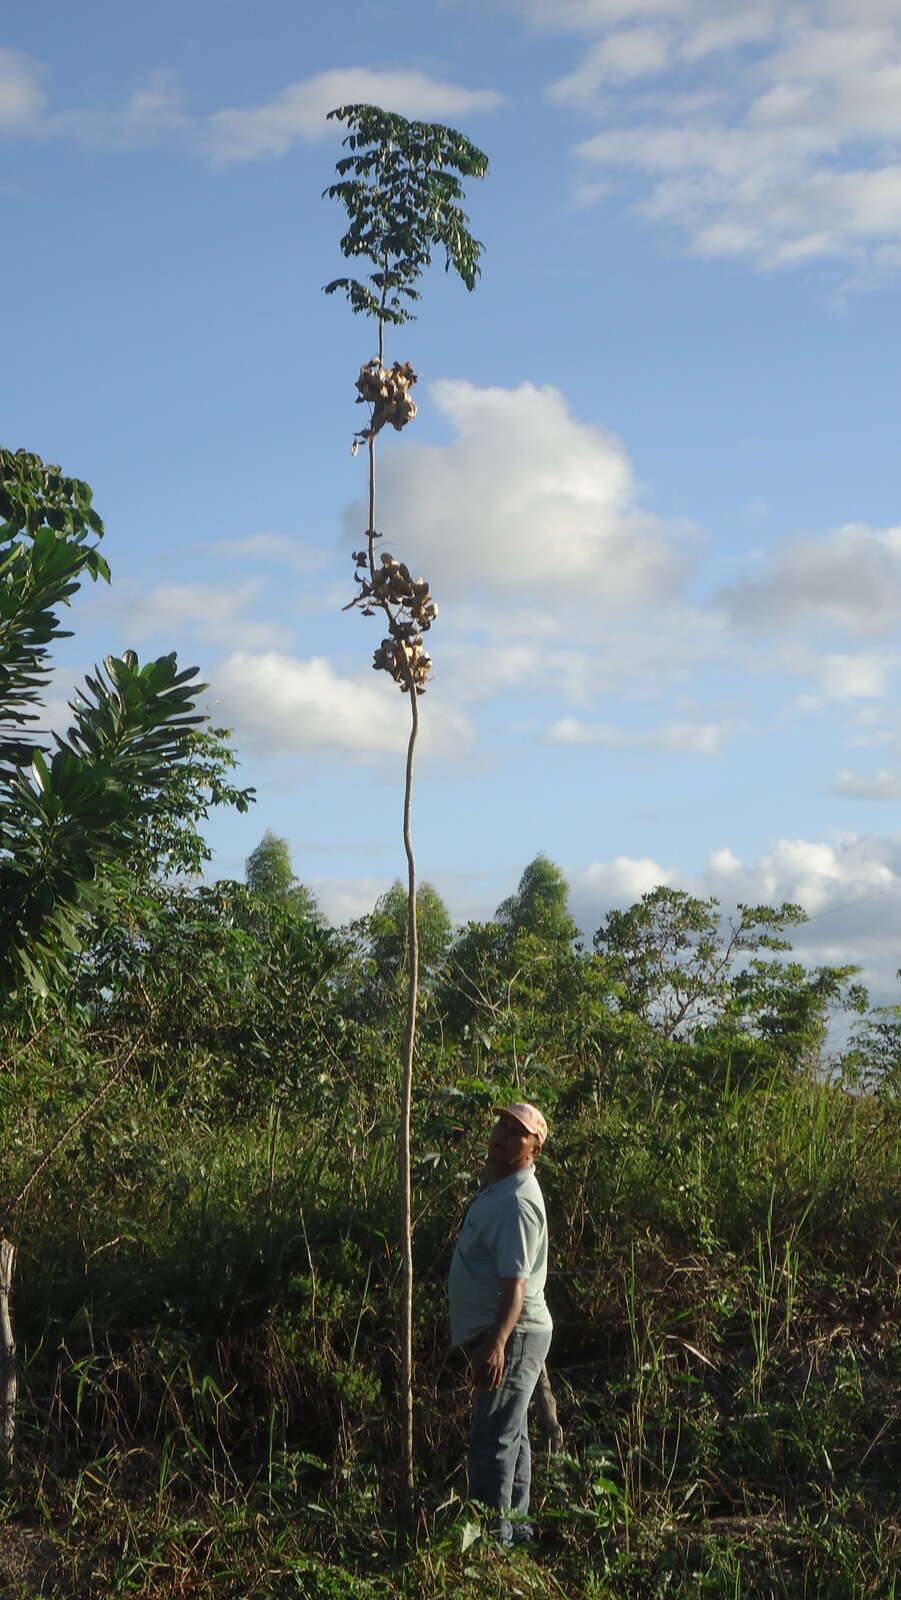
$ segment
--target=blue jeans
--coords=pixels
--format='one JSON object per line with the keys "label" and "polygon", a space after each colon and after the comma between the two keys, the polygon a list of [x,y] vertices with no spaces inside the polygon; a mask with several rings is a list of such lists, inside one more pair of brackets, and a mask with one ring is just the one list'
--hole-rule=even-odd
{"label": "blue jeans", "polygon": [[[497,1390],[476,1388],[469,1445],[468,1468],[470,1498],[502,1513],[493,1529],[502,1544],[509,1545],[532,1537],[532,1528],[524,1519],[529,1509],[531,1477],[531,1456],[527,1427],[528,1407],[551,1343],[551,1330],[514,1331],[507,1342],[503,1378]],[[504,1513],[515,1512],[517,1520],[512,1523]]]}

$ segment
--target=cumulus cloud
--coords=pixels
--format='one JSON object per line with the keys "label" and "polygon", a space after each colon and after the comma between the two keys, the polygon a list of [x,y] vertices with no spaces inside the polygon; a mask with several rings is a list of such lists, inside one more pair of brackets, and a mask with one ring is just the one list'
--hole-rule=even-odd
{"label": "cumulus cloud", "polygon": [[736,723],[704,723],[672,721],[648,730],[629,730],[602,723],[590,723],[568,716],[559,719],[548,728],[545,735],[546,741],[554,744],[602,746],[607,748],[644,750],[655,752],[700,754],[707,755],[715,753],[726,739],[739,730]]}
{"label": "cumulus cloud", "polygon": [[330,877],[310,877],[307,881],[321,910],[329,922],[336,927],[345,926],[352,921],[371,913],[379,897],[389,889],[392,881],[389,877],[366,877],[349,880]]}
{"label": "cumulus cloud", "polygon": [[[713,661],[747,670],[777,671],[806,681],[796,711],[884,696],[897,661],[892,651],[859,645],[888,632],[901,618],[901,531],[850,524],[822,535],[798,535],[773,546],[760,575],[724,589],[706,606],[690,604],[687,586],[703,544],[689,522],[658,518],[640,502],[633,463],[623,442],[606,427],[576,418],[559,390],[527,383],[508,389],[443,379],[431,386],[430,398],[452,432],[446,444],[409,442],[403,451],[386,451],[380,470],[380,516],[384,525],[414,529],[406,555],[429,578],[440,605],[453,600],[442,620],[441,671],[459,698],[476,701],[518,686],[586,706],[611,691],[645,694],[685,682]],[[740,728],[735,720],[709,716],[668,721],[649,733],[619,733],[605,721],[557,720],[546,735],[549,741],[709,753]],[[366,509],[359,502],[345,513],[346,537],[357,544]],[[754,637],[769,633],[778,639],[762,648]]]}
{"label": "cumulus cloud", "polygon": [[634,173],[645,187],[640,206],[649,217],[685,233],[700,254],[744,256],[763,266],[779,266],[832,255],[895,267],[901,235],[901,167],[896,156],[901,129],[901,15],[892,0],[800,0],[790,7],[768,0],[577,0],[511,0],[521,15],[538,25],[583,35],[585,53],[575,68],[548,88],[557,104],[593,111],[604,120],[601,130],[578,145],[578,157],[589,171]]}
{"label": "cumulus cloud", "polygon": [[408,116],[428,119],[477,114],[501,106],[504,97],[492,89],[468,89],[415,70],[379,71],[364,67],[335,68],[288,84],[258,106],[222,108],[204,116],[188,110],[175,72],[162,66],[144,75],[121,103],[86,107],[53,108],[41,86],[44,68],[32,58],[16,50],[0,49],[0,131],[28,137],[69,139],[84,145],[120,149],[152,145],[165,138],[178,137],[218,165],[281,156],[299,142],[322,139],[328,131],[327,112],[342,103],[372,102]]}
{"label": "cumulus cloud", "polygon": [[793,712],[804,715],[817,712],[835,703],[846,704],[857,701],[884,699],[888,695],[892,671],[897,663],[897,656],[872,652],[838,653],[815,649],[805,644],[789,644],[760,656],[748,658],[753,670],[764,669],[802,677],[810,681],[813,689],[796,696],[791,706]]}
{"label": "cumulus cloud", "polygon": [[865,653],[854,656],[828,653],[811,663],[810,670],[818,681],[823,698],[827,700],[877,699],[886,695],[888,674],[894,659]]}
{"label": "cumulus cloud", "polygon": [[821,623],[856,634],[878,634],[887,632],[901,620],[901,530],[894,528],[880,531],[861,524],[848,524],[821,536],[797,535],[776,547],[770,558],[768,571],[759,579],[745,581],[725,588],[720,598],[736,622],[752,628],[771,629],[802,621]]}
{"label": "cumulus cloud", "polygon": [[554,657],[552,666],[546,664],[546,652],[539,641],[517,637],[517,627],[512,623],[509,637],[503,640],[475,639],[461,636],[466,631],[459,618],[455,631],[442,640],[438,658],[441,675],[452,683],[455,695],[467,702],[477,702],[540,680],[553,683],[555,687],[574,690],[585,672],[590,670],[590,659],[578,652],[549,652]]}
{"label": "cumulus cloud", "polygon": [[168,638],[185,631],[206,642],[250,649],[289,644],[294,636],[292,630],[266,619],[249,617],[244,613],[259,600],[262,588],[260,580],[248,580],[233,586],[217,586],[204,583],[164,583],[145,591],[130,583],[120,584],[115,592],[97,597],[90,608],[95,614],[115,617],[128,641],[139,641],[163,634]]}
{"label": "cumulus cloud", "polygon": [[298,141],[324,138],[328,128],[326,114],[336,106],[351,103],[374,103],[409,117],[433,119],[493,110],[502,103],[502,95],[490,89],[473,90],[435,79],[419,71],[378,71],[360,66],[324,71],[289,85],[261,105],[247,109],[221,109],[207,118],[202,138],[212,158],[219,162],[244,161],[283,155]]}
{"label": "cumulus cloud", "polygon": [[589,933],[599,926],[611,908],[628,906],[659,884],[718,898],[726,915],[740,903],[778,905],[785,901],[800,904],[811,920],[793,933],[794,948],[810,964],[859,965],[875,1002],[884,1003],[897,999],[898,933],[901,910],[901,835],[845,834],[829,840],[781,839],[758,860],[744,860],[726,845],[715,849],[697,872],[668,868],[650,858],[619,857],[610,862],[596,862],[570,873],[571,904],[577,924]]}
{"label": "cumulus cloud", "polygon": [[875,801],[901,801],[901,772],[884,769],[880,769],[874,773],[866,775],[844,770],[839,773],[832,787],[832,792],[840,796]]}
{"label": "cumulus cloud", "polygon": [[590,49],[575,71],[554,84],[549,91],[550,98],[562,104],[579,104],[590,103],[602,86],[608,83],[623,83],[661,70],[667,65],[669,54],[667,36],[658,28],[636,27],[609,34]]}
{"label": "cumulus cloud", "polygon": [[[796,955],[810,965],[857,965],[870,988],[873,1005],[897,1001],[898,931],[901,912],[901,835],[847,834],[827,840],[788,838],[779,840],[758,859],[744,859],[728,845],[719,845],[695,871],[671,867],[649,856],[621,856],[569,869],[570,906],[576,923],[589,939],[612,908],[626,908],[660,885],[719,900],[724,917],[733,915],[739,903],[777,906],[786,901],[802,905],[810,921],[790,932]],[[487,917],[515,884],[491,873],[491,882],[475,883],[469,875],[437,872],[435,881],[458,921]],[[387,880],[311,879],[324,910],[337,922],[370,910]]]}
{"label": "cumulus cloud", "polygon": [[298,538],[271,532],[258,532],[238,538],[213,541],[207,547],[211,554],[229,560],[234,560],[275,563],[282,568],[288,566],[297,571],[310,572],[321,568],[329,558],[326,553]]}
{"label": "cumulus cloud", "polygon": [[[416,528],[417,555],[438,596],[461,593],[484,596],[484,610],[501,598],[508,606],[538,601],[547,614],[562,605],[559,620],[576,628],[664,598],[675,599],[688,570],[688,524],[665,523],[640,507],[631,462],[622,441],[599,425],[576,420],[559,390],[526,383],[511,390],[443,379],[430,387],[432,401],[455,435],[447,445],[416,444],[386,456],[381,472],[380,514],[385,526]],[[357,539],[363,513],[358,505],[347,516],[348,535]]]}
{"label": "cumulus cloud", "polygon": [[[215,669],[211,690],[223,707],[223,716],[247,744],[269,754],[296,754],[317,750],[370,761],[405,750],[410,726],[406,705],[397,688],[383,677],[343,677],[323,656],[304,660],[275,650],[233,652]],[[464,713],[433,695],[432,702],[441,709],[423,723],[423,749],[442,756],[455,756],[472,742],[472,729]]]}
{"label": "cumulus cloud", "polygon": [[149,147],[174,136],[190,135],[194,124],[184,105],[176,74],[170,68],[156,68],[140,78],[120,104],[52,109],[48,106],[32,122],[28,131],[41,138],[65,139],[90,148],[125,150]]}
{"label": "cumulus cloud", "polygon": [[612,862],[595,862],[570,877],[573,910],[579,925],[587,931],[592,931],[612,907],[627,907],[658,886],[676,886],[679,873],[664,867],[649,857],[617,856]]}
{"label": "cumulus cloud", "polygon": [[37,122],[46,105],[46,97],[41,85],[44,69],[41,63],[23,52],[9,48],[0,48],[0,132],[5,132],[26,130]]}

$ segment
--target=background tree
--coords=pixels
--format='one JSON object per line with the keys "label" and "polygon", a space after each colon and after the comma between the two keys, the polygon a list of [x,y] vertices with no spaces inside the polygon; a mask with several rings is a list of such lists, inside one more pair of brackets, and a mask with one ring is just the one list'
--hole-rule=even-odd
{"label": "background tree", "polygon": [[295,879],[287,840],[275,835],[271,830],[267,830],[258,844],[248,857],[245,866],[245,880],[252,893],[262,897],[284,900],[294,885]]}
{"label": "background tree", "polygon": [[666,886],[657,886],[629,908],[611,911],[594,936],[594,948],[603,955],[611,981],[618,987],[620,1006],[651,1022],[667,1036],[701,1023],[710,1023],[726,1009],[732,996],[732,970],[738,958],[766,949],[780,952],[791,948],[784,931],[807,920],[801,907],[787,903],[777,908],[739,905],[737,917],[725,922],[716,897],[702,899]]}
{"label": "background tree", "polygon": [[88,678],[72,704],[73,722],[66,735],[52,734],[53,754],[47,759],[48,739],[33,734],[49,672],[49,644],[65,634],[59,615],[86,575],[108,579],[110,570],[96,548],[103,531],[88,485],[27,452],[0,450],[0,655],[0,990],[29,989],[43,996],[67,977],[73,956],[83,945],[86,927],[116,893],[117,872],[172,810],[167,795],[197,748],[197,727],[206,719],[195,712],[197,668],[179,671],[174,653],[141,666],[133,652],[110,658]]}
{"label": "background tree", "polygon": [[510,1012],[515,986],[526,970],[534,977],[553,957],[567,952],[579,933],[568,909],[568,884],[560,868],[541,852],[522,872],[516,891],[498,906],[493,920],[487,923],[469,922],[460,932],[449,950],[444,988],[444,1002],[457,1030],[468,1025],[478,1013],[485,1020]]}
{"label": "background tree", "polygon": [[327,295],[343,289],[353,310],[376,320],[379,353],[362,367],[357,381],[358,399],[370,405],[370,422],[356,438],[367,443],[369,472],[368,519],[364,546],[354,553],[357,593],[349,605],[360,605],[364,615],[384,614],[388,632],[372,658],[375,669],[386,671],[409,698],[411,723],[405,768],[403,834],[407,865],[407,990],[400,1139],[402,1266],[402,1420],[404,1469],[408,1494],[413,1488],[412,1334],[412,1232],[410,1128],[419,966],[416,869],[411,829],[413,764],[418,727],[418,697],[424,692],[431,662],[422,641],[437,613],[426,579],[413,579],[407,565],[384,553],[376,560],[376,435],[388,421],[398,431],[416,415],[411,390],[417,378],[409,362],[384,366],[385,324],[399,325],[414,318],[410,306],[420,299],[417,285],[436,248],[444,250],[446,270],[453,268],[470,291],[475,287],[482,245],[468,232],[468,219],[460,207],[463,177],[481,178],[487,170],[487,157],[461,134],[440,124],[411,121],[375,106],[358,104],[338,107],[328,115],[346,125],[345,154],[337,163],[338,180],[324,192],[345,207],[349,225],[339,244],[344,257],[369,262],[368,281],[342,276],[325,285]]}
{"label": "background tree", "polygon": [[[356,1001],[358,1014],[367,1019],[382,1018],[397,1013],[398,1001],[402,1004],[408,981],[408,911],[406,886],[398,879],[377,901],[373,911],[352,925],[357,957]],[[432,995],[443,971],[443,963],[452,935],[452,922],[444,902],[432,885],[423,882],[417,889],[417,922],[420,1001],[425,989]]]}
{"label": "background tree", "polygon": [[578,938],[578,930],[570,914],[568,906],[568,884],[562,871],[544,853],[539,853],[522,873],[515,893],[500,904],[495,914],[497,922],[515,937],[522,933],[533,934],[543,941],[567,944]]}
{"label": "background tree", "polygon": [[313,892],[294,875],[288,841],[267,830],[257,846],[247,859],[245,866],[245,881],[252,894],[261,899],[282,903],[297,916],[318,923],[322,922],[322,915]]}
{"label": "background tree", "polygon": [[609,984],[613,1003],[623,1017],[633,1016],[664,1039],[692,1041],[717,1074],[729,1069],[753,1074],[777,1060],[794,1063],[818,1061],[831,1008],[862,1012],[867,1006],[866,990],[853,981],[857,969],[851,966],[808,969],[800,962],[786,959],[792,948],[786,931],[807,921],[803,908],[787,902],[777,907],[739,905],[733,918],[724,918],[717,898],[700,899],[680,890],[660,885],[627,909],[611,911],[593,938]]}
{"label": "background tree", "polygon": [[[408,919],[407,892],[400,880],[395,880],[390,889],[380,897],[368,921],[368,933],[371,953],[380,981],[387,985],[404,978],[408,962]],[[417,925],[419,937],[419,960],[421,973],[433,975],[443,960],[452,934],[451,918],[443,899],[432,885],[426,882],[419,885],[417,892]]]}
{"label": "background tree", "polygon": [[856,1028],[842,1063],[843,1071],[849,1081],[884,1098],[901,1098],[901,1005],[875,1008],[862,1025]]}

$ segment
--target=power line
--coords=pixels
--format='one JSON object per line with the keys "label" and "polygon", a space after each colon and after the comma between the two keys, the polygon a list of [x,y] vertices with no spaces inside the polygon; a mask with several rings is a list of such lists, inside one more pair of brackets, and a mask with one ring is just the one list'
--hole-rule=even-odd
{"label": "power line", "polygon": [[832,915],[895,892],[899,889],[899,884],[896,882],[882,889],[871,891],[855,900],[827,908],[821,912],[806,916],[805,926],[826,916]]}

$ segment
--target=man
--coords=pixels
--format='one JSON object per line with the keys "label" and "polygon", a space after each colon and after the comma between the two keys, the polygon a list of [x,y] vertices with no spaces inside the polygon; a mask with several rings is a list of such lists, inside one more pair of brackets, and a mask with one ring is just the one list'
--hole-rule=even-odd
{"label": "man", "polygon": [[468,1460],[470,1497],[500,1513],[493,1529],[503,1545],[529,1541],[533,1532],[528,1520],[531,1460],[527,1426],[528,1407],[550,1345],[553,1327],[544,1296],[547,1267],[547,1225],[543,1199],[534,1169],[534,1160],[548,1136],[544,1115],[532,1104],[516,1103],[494,1110],[498,1119],[491,1133],[481,1186],[465,1217],[452,1257],[448,1287],[452,1341],[464,1349],[470,1362],[475,1391]]}

